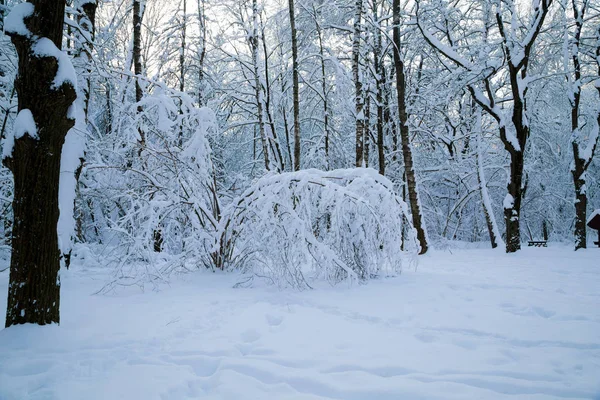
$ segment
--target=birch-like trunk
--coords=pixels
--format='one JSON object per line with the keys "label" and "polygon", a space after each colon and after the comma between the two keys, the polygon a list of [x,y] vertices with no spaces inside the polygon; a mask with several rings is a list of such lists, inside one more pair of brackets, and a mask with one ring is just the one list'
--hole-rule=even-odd
{"label": "birch-like trunk", "polygon": [[401,47],[400,24],[400,0],[393,0],[393,49],[396,78],[401,139],[406,178],[406,183],[408,192],[409,204],[411,210],[413,226],[416,230],[420,248],[419,254],[425,254],[428,249],[428,242],[419,198],[417,185],[413,162],[408,123],[408,116],[406,106],[406,81],[403,62],[400,51]]}

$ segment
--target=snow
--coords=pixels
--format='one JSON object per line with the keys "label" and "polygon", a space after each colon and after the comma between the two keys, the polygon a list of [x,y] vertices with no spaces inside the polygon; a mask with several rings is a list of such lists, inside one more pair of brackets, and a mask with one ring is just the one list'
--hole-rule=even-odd
{"label": "snow", "polygon": [[75,174],[80,165],[82,159],[84,158],[86,145],[85,140],[86,125],[85,116],[83,109],[84,98],[79,94],[75,104],[72,104],[68,111],[68,117],[76,121],[74,127],[70,129],[65,138],[61,153],[61,163],[59,183],[59,218],[57,226],[57,230],[59,242],[59,249],[63,255],[69,254],[72,244],[72,240],[75,234],[76,221],[73,214],[77,182]]}
{"label": "snow", "polygon": [[515,151],[520,152],[522,151],[520,144],[515,134],[515,133],[509,126],[505,131],[505,137],[507,142],[512,146]]}
{"label": "snow", "polygon": [[33,115],[29,109],[22,109],[18,114],[14,122],[13,131],[12,133],[8,133],[3,144],[3,150],[2,159],[4,159],[12,156],[15,140],[27,135],[34,139],[39,139],[37,131],[37,127]]}
{"label": "snow", "polygon": [[[75,257],[72,269],[63,273],[61,326],[15,326],[0,332],[0,400],[29,399],[133,399],[156,400],[203,399],[313,399],[486,399],[594,399],[600,394],[600,309],[598,252],[591,249],[574,253],[571,248],[552,244],[547,248],[528,248],[511,255],[485,249],[434,251],[420,258],[418,270],[406,269],[400,277],[347,287],[325,287],[304,291],[277,291],[272,288],[231,289],[238,276],[204,271],[183,276],[158,292],[141,293],[130,288],[108,295],[93,295],[105,281],[106,270]],[[0,273],[0,293],[6,293],[8,271]],[[6,296],[0,296],[0,315],[4,311]]]}
{"label": "snow", "polygon": [[54,43],[48,38],[43,37],[38,39],[32,47],[33,53],[39,57],[54,57],[58,63],[58,68],[52,87],[54,89],[58,89],[65,83],[70,84],[73,88],[77,89],[77,75],[69,57],[66,53],[58,49]]}
{"label": "snow", "polygon": [[503,202],[503,208],[506,209],[512,209],[514,206],[514,199],[512,195],[508,194],[507,194]]}
{"label": "snow", "polygon": [[22,109],[18,114],[15,120],[13,128],[13,134],[15,139],[18,139],[28,134],[32,139],[39,139],[37,131],[37,127],[32,113],[29,109]]}
{"label": "snow", "polygon": [[25,24],[24,19],[32,16],[34,12],[34,4],[26,2],[14,6],[11,11],[6,17],[4,23],[4,29],[7,34],[17,35],[31,38],[32,34],[29,30]]}

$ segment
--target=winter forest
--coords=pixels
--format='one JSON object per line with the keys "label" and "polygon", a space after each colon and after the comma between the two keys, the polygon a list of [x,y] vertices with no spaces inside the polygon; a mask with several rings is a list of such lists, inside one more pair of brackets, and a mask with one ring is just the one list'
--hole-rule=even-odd
{"label": "winter forest", "polygon": [[0,269],[1,311],[6,307],[6,329],[0,332],[0,399],[301,399],[594,398],[600,394],[600,145],[600,1],[589,0],[0,0]]}

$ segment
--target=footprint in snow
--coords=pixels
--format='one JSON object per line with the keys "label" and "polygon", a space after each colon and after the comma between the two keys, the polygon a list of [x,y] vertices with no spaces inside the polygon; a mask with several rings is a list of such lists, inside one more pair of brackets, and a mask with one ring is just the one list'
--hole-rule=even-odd
{"label": "footprint in snow", "polygon": [[268,314],[267,313],[265,317],[267,321],[267,322],[270,326],[275,327],[281,325],[282,321],[283,321],[283,317],[279,315]]}
{"label": "footprint in snow", "polygon": [[247,343],[251,343],[255,342],[260,339],[261,335],[259,332],[253,329],[249,329],[241,333],[241,338],[242,342]]}
{"label": "footprint in snow", "polygon": [[420,341],[426,343],[431,343],[435,341],[436,341],[437,338],[435,336],[425,333],[418,333],[414,335],[415,338]]}

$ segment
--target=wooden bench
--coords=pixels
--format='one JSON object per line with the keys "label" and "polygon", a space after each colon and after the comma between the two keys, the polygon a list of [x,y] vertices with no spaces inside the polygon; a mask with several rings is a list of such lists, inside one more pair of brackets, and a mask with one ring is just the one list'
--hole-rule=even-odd
{"label": "wooden bench", "polygon": [[547,241],[528,241],[528,246],[543,247],[547,247]]}

